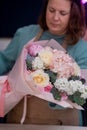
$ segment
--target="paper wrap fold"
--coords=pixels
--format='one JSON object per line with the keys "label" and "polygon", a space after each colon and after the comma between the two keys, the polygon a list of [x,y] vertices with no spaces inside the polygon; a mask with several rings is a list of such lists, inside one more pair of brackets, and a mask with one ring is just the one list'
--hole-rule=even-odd
{"label": "paper wrap fold", "polygon": [[[35,86],[31,77],[29,79],[29,74],[27,73],[26,66],[26,62],[25,60],[28,52],[27,48],[31,43],[32,45],[32,42],[28,42],[23,48],[23,49],[14,66],[12,70],[8,75],[9,76],[5,76],[1,77],[0,84],[1,82],[0,87],[0,116],[3,116],[9,112],[25,95],[33,95],[37,97],[45,100],[48,101],[55,103],[63,107],[68,108],[66,107],[72,108],[74,107],[78,109],[82,109],[82,107],[74,103],[71,103],[73,102],[66,100],[68,101],[59,101],[54,99],[52,93],[45,92],[45,91],[43,92],[39,91],[39,89],[35,87]],[[43,46],[52,46],[50,47],[55,48],[59,50],[65,51],[64,48],[61,47],[56,41],[52,39],[53,40],[48,41],[42,40],[44,41],[38,41],[34,43],[41,44]],[[86,80],[87,78],[87,70],[81,70],[82,72],[82,74]],[[4,85],[6,89],[9,85],[9,91],[7,91],[3,94],[2,92]],[[6,82],[7,80],[8,84],[6,86]],[[5,100],[2,100],[3,99]]]}

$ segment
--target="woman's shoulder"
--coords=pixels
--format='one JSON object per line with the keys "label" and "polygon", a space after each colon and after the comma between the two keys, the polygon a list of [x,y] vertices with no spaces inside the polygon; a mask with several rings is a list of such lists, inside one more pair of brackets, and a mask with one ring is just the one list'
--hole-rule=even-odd
{"label": "woman's shoulder", "polygon": [[80,39],[76,45],[74,46],[78,49],[79,47],[80,51],[83,49],[87,49],[87,41],[83,40],[85,39]]}
{"label": "woman's shoulder", "polygon": [[18,37],[19,41],[22,42],[23,42],[23,44],[27,43],[27,42],[37,35],[40,29],[41,29],[39,25],[35,24],[34,25],[24,26],[20,28],[18,28],[14,35],[14,39],[16,37]]}
{"label": "woman's shoulder", "polygon": [[86,41],[82,39],[81,39],[77,42],[78,43],[74,45],[69,47],[68,50],[69,54],[73,57],[80,67],[85,69],[86,68],[87,70],[87,41]]}
{"label": "woman's shoulder", "polygon": [[87,70],[87,41],[86,41],[82,39],[78,40],[80,41],[75,45],[74,51],[74,55],[76,60],[80,66],[80,67],[85,69],[86,68]]}
{"label": "woman's shoulder", "polygon": [[75,51],[77,55],[77,53],[82,53],[83,51],[87,51],[87,41],[83,40],[85,39],[80,39],[75,45],[71,46],[69,46],[69,51],[73,51],[75,55]]}
{"label": "woman's shoulder", "polygon": [[19,33],[31,33],[36,32],[40,30],[40,26],[36,24],[31,24],[33,25],[24,26],[20,28],[18,28],[16,32]]}

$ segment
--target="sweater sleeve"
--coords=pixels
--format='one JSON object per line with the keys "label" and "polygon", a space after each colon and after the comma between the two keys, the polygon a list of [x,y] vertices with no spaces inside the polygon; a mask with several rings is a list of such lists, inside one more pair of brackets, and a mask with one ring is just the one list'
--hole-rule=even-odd
{"label": "sweater sleeve", "polygon": [[0,52],[0,75],[3,75],[9,72],[12,68],[15,63],[16,60],[19,55],[20,54],[23,47],[26,43],[34,37],[35,37],[40,28],[38,25],[28,25],[30,26],[25,26],[21,28],[18,29],[15,34],[11,42],[5,50]]}
{"label": "sweater sleeve", "polygon": [[17,31],[14,36],[14,37],[11,42],[12,43],[9,43],[8,47],[3,51],[0,52],[0,75],[2,75],[8,73],[11,69],[14,64],[17,57],[18,50],[19,46],[18,42],[20,37],[20,35],[19,31]]}

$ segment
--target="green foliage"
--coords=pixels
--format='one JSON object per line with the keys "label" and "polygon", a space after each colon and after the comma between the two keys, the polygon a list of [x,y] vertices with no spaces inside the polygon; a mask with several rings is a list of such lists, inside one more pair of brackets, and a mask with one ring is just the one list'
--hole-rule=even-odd
{"label": "green foliage", "polygon": [[54,86],[51,90],[51,92],[53,95],[54,99],[59,100],[61,100],[61,96],[59,91],[58,93],[58,91]]}
{"label": "green foliage", "polygon": [[86,80],[85,79],[78,76],[71,75],[73,76],[69,77],[68,81],[69,80],[74,80],[72,81],[79,80],[83,83],[81,84],[85,84]]}
{"label": "green foliage", "polygon": [[73,76],[69,77],[68,81],[69,80],[74,80],[72,81],[79,80],[80,80],[80,77],[78,76],[71,75]]}
{"label": "green foliage", "polygon": [[55,82],[57,77],[57,73],[55,73],[53,72],[48,69],[49,70],[45,70],[45,72],[49,75],[50,79],[50,81],[53,85],[54,83]]}
{"label": "green foliage", "polygon": [[28,70],[32,70],[32,62],[34,58],[35,57],[33,57],[28,54],[26,61],[27,69]]}
{"label": "green foliage", "polygon": [[85,99],[80,97],[81,95],[81,93],[80,92],[76,92],[72,95],[68,96],[69,99],[73,102],[78,104],[79,105],[83,105],[85,103]]}
{"label": "green foliage", "polygon": [[31,70],[32,68],[32,63],[28,60],[26,60],[27,70]]}

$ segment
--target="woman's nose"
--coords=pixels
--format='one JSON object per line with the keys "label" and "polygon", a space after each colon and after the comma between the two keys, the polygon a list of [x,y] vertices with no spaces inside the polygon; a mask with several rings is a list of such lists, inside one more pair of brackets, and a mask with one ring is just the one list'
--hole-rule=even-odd
{"label": "woman's nose", "polygon": [[60,17],[58,12],[55,12],[54,15],[54,20],[59,20]]}

